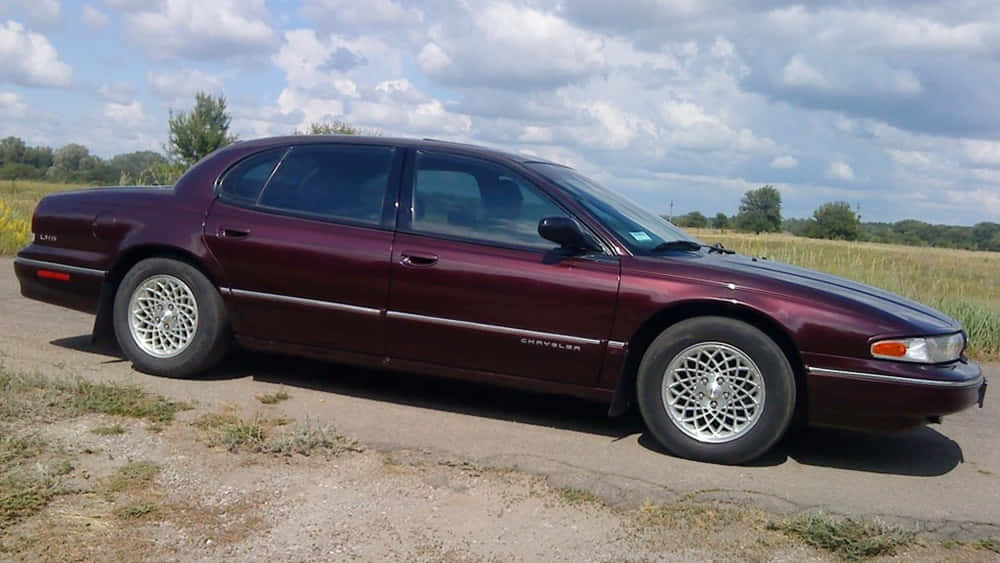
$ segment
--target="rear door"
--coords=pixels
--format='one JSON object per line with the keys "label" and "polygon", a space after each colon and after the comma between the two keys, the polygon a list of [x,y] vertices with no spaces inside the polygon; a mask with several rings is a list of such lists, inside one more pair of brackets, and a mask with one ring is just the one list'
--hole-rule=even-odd
{"label": "rear door", "polygon": [[504,166],[478,159],[441,153],[419,151],[402,198],[411,204],[403,211],[392,258],[392,283],[388,315],[388,352],[391,357],[515,376],[591,385],[597,382],[600,365],[613,320],[619,280],[618,257],[600,253],[564,257],[536,233],[541,218],[567,214],[538,187]]}
{"label": "rear door", "polygon": [[387,301],[394,218],[402,151],[390,146],[332,144],[322,145],[311,144],[264,152],[250,157],[233,167],[221,180],[218,199],[213,203],[205,224],[205,238],[210,249],[223,268],[235,310],[233,325],[238,334],[258,339],[324,347],[369,354],[384,354],[384,311]]}

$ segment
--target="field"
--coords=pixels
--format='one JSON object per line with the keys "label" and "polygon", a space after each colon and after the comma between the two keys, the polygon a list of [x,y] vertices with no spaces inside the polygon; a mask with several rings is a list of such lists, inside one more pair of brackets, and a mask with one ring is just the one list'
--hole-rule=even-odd
{"label": "field", "polygon": [[0,182],[0,255],[10,255],[26,244],[30,238],[30,219],[35,207],[40,199],[46,194],[58,191],[64,191],[79,188],[78,185],[52,183],[48,182],[19,180],[5,180]]}
{"label": "field", "polygon": [[961,321],[970,335],[970,355],[979,359],[1000,359],[1000,253],[811,239],[782,234],[763,234],[759,235],[711,230],[688,229],[691,233],[704,242],[711,244],[718,242],[743,254],[766,257],[771,260],[793,264],[834,274],[893,291],[939,309]]}
{"label": "field", "polygon": [[[810,239],[781,234],[756,235],[712,230],[690,230],[706,243],[719,242],[743,254],[759,256],[831,273],[890,290],[940,309],[961,321],[971,337],[970,354],[978,359],[1000,359],[1000,253]],[[0,255],[11,255],[30,239],[30,216],[38,200],[47,193],[72,189],[80,186],[28,181],[0,182]]]}

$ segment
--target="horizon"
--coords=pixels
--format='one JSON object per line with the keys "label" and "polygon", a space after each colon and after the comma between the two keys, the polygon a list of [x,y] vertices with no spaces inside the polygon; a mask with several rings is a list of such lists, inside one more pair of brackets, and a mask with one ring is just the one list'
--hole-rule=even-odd
{"label": "horizon", "polygon": [[388,136],[427,137],[479,144],[568,164],[661,215],[692,212],[736,214],[743,192],[769,184],[781,191],[784,217],[808,219],[821,204],[838,200],[861,205],[864,222],[894,223],[907,218],[939,225],[965,226],[1000,221],[1000,98],[993,86],[1000,74],[1000,14],[989,1],[961,5],[885,1],[862,9],[851,2],[828,2],[817,8],[771,1],[735,7],[716,2],[612,5],[588,1],[474,2],[376,0],[362,7],[348,0],[250,1],[17,0],[0,4],[0,137],[17,136],[30,145],[82,144],[101,157],[143,150],[164,151],[169,110],[188,111],[198,90],[228,97],[233,132],[243,139],[289,134],[314,122],[338,120]]}

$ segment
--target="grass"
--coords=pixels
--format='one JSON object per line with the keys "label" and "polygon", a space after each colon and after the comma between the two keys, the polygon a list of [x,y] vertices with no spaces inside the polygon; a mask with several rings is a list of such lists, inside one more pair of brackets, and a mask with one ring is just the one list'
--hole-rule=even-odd
{"label": "grass", "polygon": [[133,520],[145,518],[156,514],[159,510],[155,504],[144,502],[129,505],[117,508],[114,512],[115,516],[123,520]]}
{"label": "grass", "polygon": [[797,538],[815,547],[829,551],[848,561],[858,561],[871,557],[895,555],[898,550],[907,546],[914,540],[915,534],[909,531],[889,526],[877,521],[856,520],[851,518],[836,518],[826,515],[813,514],[798,517],[789,521],[768,523],[768,529],[780,531]]}
{"label": "grass", "polygon": [[710,230],[692,230],[692,234],[709,243],[720,242],[742,254],[765,257],[770,260],[792,264],[837,275],[889,290],[939,309],[960,321],[970,336],[970,355],[978,359],[993,360],[1000,359],[1000,253],[800,238],[785,234],[764,234],[758,235]]}
{"label": "grass", "polygon": [[116,473],[109,477],[105,485],[106,491],[115,493],[144,488],[150,484],[160,472],[162,468],[158,464],[147,461],[138,461],[129,463],[119,468]]}
{"label": "grass", "polygon": [[284,391],[280,391],[272,394],[268,394],[260,395],[256,397],[261,403],[271,405],[276,404],[282,401],[288,400],[290,397],[288,393]]}
{"label": "grass", "polygon": [[266,453],[290,456],[296,454],[307,456],[317,451],[337,454],[346,451],[361,451],[360,446],[355,441],[338,434],[332,425],[318,425],[309,420],[284,428],[288,421],[282,419],[269,420],[256,417],[250,420],[242,419],[234,413],[213,413],[201,416],[192,424],[207,433],[209,445],[221,445],[231,452],[246,451],[256,453]]}
{"label": "grass", "polygon": [[[39,423],[61,420],[96,413],[143,419],[158,423],[167,423],[173,420],[174,414],[185,406],[145,392],[136,387],[110,383],[94,383],[77,378],[51,377],[35,374],[15,373],[0,365],[0,479],[0,530],[5,529],[39,512],[57,496],[74,492],[66,486],[64,478],[75,471],[74,464],[57,445],[52,445],[33,433],[24,434],[23,429],[35,427]],[[104,483],[109,493],[144,487],[159,473],[159,466],[148,462],[136,462],[124,466]],[[120,423],[95,429],[94,433],[110,435],[125,432]],[[22,434],[15,433],[15,428],[21,428]]]}
{"label": "grass", "polygon": [[603,504],[600,498],[593,494],[587,491],[579,489],[566,487],[568,488],[561,488],[558,492],[563,501],[570,505],[593,504]]}
{"label": "grass", "polygon": [[991,551],[995,553],[1000,554],[1000,538],[986,538],[978,541],[975,544],[978,548]]}
{"label": "grass", "polygon": [[34,374],[15,373],[0,367],[0,418],[38,418],[42,419],[63,418],[90,413],[97,413],[134,418],[145,419],[155,423],[166,423],[172,421],[176,413],[190,407],[146,392],[137,387],[115,383],[97,383],[78,378],[55,378]]}
{"label": "grass", "polygon": [[126,429],[117,423],[112,425],[99,427],[92,429],[91,432],[97,435],[102,436],[120,435],[126,433]]}

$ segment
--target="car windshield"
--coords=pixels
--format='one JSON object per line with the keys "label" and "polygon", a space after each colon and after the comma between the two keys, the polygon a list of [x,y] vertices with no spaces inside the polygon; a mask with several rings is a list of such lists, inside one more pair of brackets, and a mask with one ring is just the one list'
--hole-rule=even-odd
{"label": "car windshield", "polygon": [[698,240],[692,237],[665,219],[646,210],[628,199],[609,190],[571,169],[560,165],[532,162],[526,165],[533,169],[567,192],[601,222],[605,227],[614,232],[619,240],[635,254],[645,255],[657,252],[661,245],[678,240],[701,244]]}

